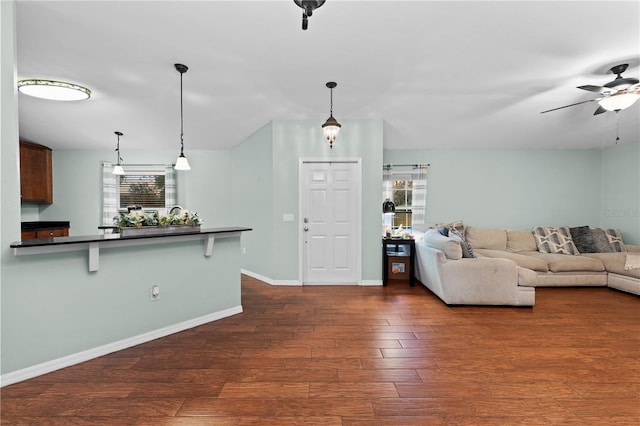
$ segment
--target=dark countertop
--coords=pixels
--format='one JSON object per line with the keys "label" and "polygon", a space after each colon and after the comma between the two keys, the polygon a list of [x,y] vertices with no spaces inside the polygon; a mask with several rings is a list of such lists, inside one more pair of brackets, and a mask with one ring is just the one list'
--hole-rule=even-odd
{"label": "dark countertop", "polygon": [[118,240],[135,240],[157,238],[181,236],[181,235],[208,234],[220,234],[247,231],[251,231],[253,228],[243,227],[222,227],[218,228],[201,229],[198,231],[187,233],[164,234],[146,235],[142,235],[123,237],[119,234],[88,235],[86,236],[60,237],[34,239],[14,242],[9,246],[12,248],[19,248],[66,245],[88,243],[100,242]]}
{"label": "dark countertop", "polygon": [[70,221],[27,221],[25,222],[21,222],[21,232],[44,230],[49,229],[70,228]]}

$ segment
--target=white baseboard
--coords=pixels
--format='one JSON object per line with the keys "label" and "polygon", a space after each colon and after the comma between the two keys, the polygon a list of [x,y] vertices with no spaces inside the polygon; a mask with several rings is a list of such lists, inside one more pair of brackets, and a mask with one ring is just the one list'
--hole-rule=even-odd
{"label": "white baseboard", "polygon": [[[270,285],[279,286],[301,286],[302,284],[299,280],[273,280],[269,278],[264,276],[245,269],[241,269],[241,273],[264,282]],[[382,286],[383,284],[382,280],[363,280],[359,283],[354,284],[356,285],[367,286]],[[323,283],[313,284],[315,283],[308,283],[308,285],[330,285],[332,284]],[[355,285],[353,284],[334,284],[337,285]]]}
{"label": "white baseboard", "polygon": [[241,304],[239,306],[234,307],[175,324],[125,339],[94,348],[53,360],[12,372],[0,376],[0,387],[2,387],[29,379],[90,360],[102,356],[179,332],[244,312]]}
{"label": "white baseboard", "polygon": [[270,285],[279,286],[301,286],[301,282],[297,280],[274,280],[256,273],[241,268],[241,273],[246,275],[264,282]]}

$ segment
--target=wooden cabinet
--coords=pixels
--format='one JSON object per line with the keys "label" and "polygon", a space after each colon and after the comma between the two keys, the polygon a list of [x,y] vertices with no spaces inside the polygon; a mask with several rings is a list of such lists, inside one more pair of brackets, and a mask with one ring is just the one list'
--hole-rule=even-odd
{"label": "wooden cabinet", "polygon": [[50,204],[53,202],[52,168],[52,152],[50,148],[35,143],[20,141],[20,177],[21,201],[28,202]]}
{"label": "wooden cabinet", "polygon": [[57,228],[55,229],[45,229],[41,230],[25,231],[21,232],[21,241],[32,239],[39,238],[49,238],[67,236],[69,235],[69,228]]}
{"label": "wooden cabinet", "polygon": [[21,241],[39,238],[40,239],[45,238],[62,237],[69,236],[70,221],[36,221],[34,222],[21,222]]}

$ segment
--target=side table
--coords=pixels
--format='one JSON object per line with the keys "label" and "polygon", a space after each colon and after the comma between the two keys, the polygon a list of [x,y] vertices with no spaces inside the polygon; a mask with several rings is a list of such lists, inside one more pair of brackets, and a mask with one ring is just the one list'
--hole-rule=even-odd
{"label": "side table", "polygon": [[401,253],[400,246],[408,246],[409,252],[408,261],[409,259],[409,281],[412,288],[415,284],[414,270],[415,248],[415,243],[414,239],[405,239],[383,238],[382,241],[382,250],[383,272],[383,286],[387,285],[389,271],[388,258],[393,252]]}

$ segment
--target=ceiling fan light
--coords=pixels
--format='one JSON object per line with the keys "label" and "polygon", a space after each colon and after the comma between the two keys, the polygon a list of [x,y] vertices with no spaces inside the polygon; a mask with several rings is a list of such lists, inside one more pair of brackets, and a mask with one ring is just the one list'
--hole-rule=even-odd
{"label": "ceiling fan light", "polygon": [[620,94],[615,94],[606,98],[602,99],[598,102],[600,106],[608,111],[613,111],[624,110],[632,105],[640,98],[640,94],[630,93],[622,93]]}
{"label": "ceiling fan light", "polygon": [[92,92],[89,89],[75,84],[50,80],[28,79],[18,81],[17,85],[20,92],[27,95],[44,99],[62,101],[71,101],[84,100],[90,98]]}
{"label": "ceiling fan light", "polygon": [[191,168],[186,157],[181,153],[177,160],[175,165],[174,168],[176,170],[186,171],[191,170]]}

